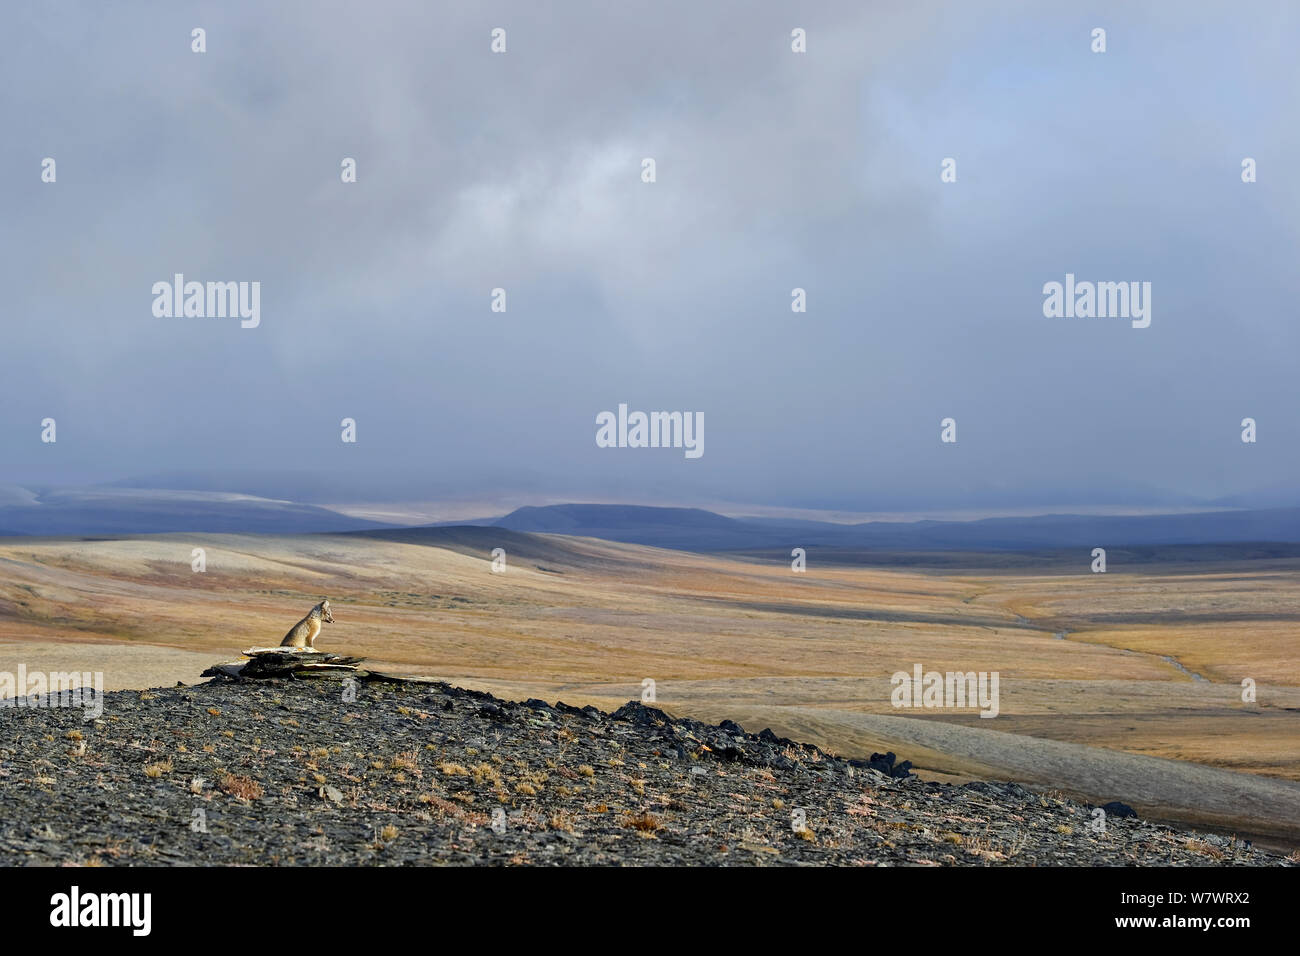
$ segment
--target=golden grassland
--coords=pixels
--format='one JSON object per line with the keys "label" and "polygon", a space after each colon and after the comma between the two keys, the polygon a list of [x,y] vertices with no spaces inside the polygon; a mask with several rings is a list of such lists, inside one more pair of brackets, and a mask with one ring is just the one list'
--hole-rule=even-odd
{"label": "golden grassland", "polygon": [[[935,776],[957,779],[990,776],[1058,786],[1099,800],[1126,796],[1103,791],[1122,782],[1079,769],[1087,747],[1174,760],[1276,780],[1279,788],[1300,783],[1300,560],[1140,567],[1076,574],[819,566],[815,551],[804,574],[793,573],[789,564],[680,553],[609,542],[472,529],[446,529],[399,541],[358,536],[165,535],[112,540],[0,539],[0,669],[64,666],[103,671],[109,688],[195,681],[200,669],[247,646],[273,644],[319,599],[329,597],[336,623],[324,627],[318,647],[369,657],[375,666],[438,677],[501,694],[611,707],[640,696],[643,679],[654,679],[658,706],[712,720],[732,718],[754,731],[764,726],[852,755],[891,748]],[[989,721],[970,711],[899,711],[891,706],[889,676],[918,662],[928,671],[998,671],[1001,715]],[[1196,816],[1173,796],[1151,793],[1150,805],[1187,820]],[[1202,822],[1230,826],[1229,799]],[[491,573],[491,548],[506,548],[507,570]],[[206,549],[206,572],[191,571],[192,548]],[[1245,677],[1257,683],[1257,702],[1240,699]],[[1034,748],[1034,741],[1057,741],[1074,749]]]}

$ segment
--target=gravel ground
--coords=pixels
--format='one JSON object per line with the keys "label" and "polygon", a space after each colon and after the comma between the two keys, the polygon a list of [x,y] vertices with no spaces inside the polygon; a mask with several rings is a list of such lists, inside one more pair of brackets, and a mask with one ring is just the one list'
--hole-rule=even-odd
{"label": "gravel ground", "polygon": [[93,864],[97,865],[705,864],[710,865],[1288,865],[1293,862],[1225,837],[1195,834],[1112,814],[1097,829],[1089,806],[1007,784],[949,785],[923,782],[887,758],[850,762],[769,734],[750,735],[734,724],[705,725],[631,702],[612,715],[534,701],[515,703],[443,684],[357,683],[353,700],[335,680],[216,680],[199,686],[105,694],[102,718],[86,722],[80,709],[0,709],[0,863],[7,865]]}

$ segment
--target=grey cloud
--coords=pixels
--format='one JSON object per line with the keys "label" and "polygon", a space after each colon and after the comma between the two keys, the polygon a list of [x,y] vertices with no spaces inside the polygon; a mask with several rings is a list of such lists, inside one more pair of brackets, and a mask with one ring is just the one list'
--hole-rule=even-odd
{"label": "grey cloud", "polygon": [[[1102,4],[1084,14],[1026,4],[661,4],[649,9],[594,3],[441,6],[414,2],[382,4],[28,6],[1,12],[0,163],[8,212],[0,223],[7,316],[0,362],[0,482],[77,483],[167,472],[330,471],[361,495],[492,488],[679,501],[698,499],[865,508],[988,501],[1188,501],[1287,485],[1297,465],[1292,374],[1299,336],[1292,315],[1300,192],[1289,170],[1297,153],[1296,13],[1283,3],[1132,5]],[[618,405],[704,411],[708,436],[704,458],[595,448],[595,413]],[[1040,287],[1070,271],[1084,277],[1153,282],[1153,326],[1043,319]],[[179,271],[189,278],[262,282],[263,326],[152,317],[150,285]],[[1244,448],[1235,436],[1245,414],[1261,421],[1261,444]],[[1237,172],[1242,155],[1258,157],[1261,182],[1243,186]],[[59,418],[58,447],[39,444],[39,420]],[[938,422],[958,418],[959,445],[939,445]],[[491,27],[510,31],[506,56],[487,52]],[[1091,26],[1108,28],[1109,52],[1088,53]],[[337,441],[342,416],[358,419],[358,445]],[[789,53],[790,27],[809,30],[809,53]],[[958,184],[939,184],[939,160],[958,158]],[[189,53],[190,27],[207,28],[209,53]],[[43,155],[59,161],[57,185],[37,181]],[[359,183],[338,183],[342,157],[358,159]],[[808,289],[809,313],[789,312],[791,287]],[[639,182],[641,157],[657,158],[659,182]],[[488,312],[489,291],[507,288],[509,312]]]}

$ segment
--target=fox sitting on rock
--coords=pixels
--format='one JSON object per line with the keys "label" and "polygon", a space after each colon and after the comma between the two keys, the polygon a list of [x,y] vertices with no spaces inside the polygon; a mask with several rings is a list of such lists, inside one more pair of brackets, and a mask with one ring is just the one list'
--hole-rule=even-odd
{"label": "fox sitting on rock", "polygon": [[287,633],[281,643],[280,647],[288,647],[314,649],[314,641],[321,631],[322,623],[333,623],[329,601],[323,599],[300,621]]}

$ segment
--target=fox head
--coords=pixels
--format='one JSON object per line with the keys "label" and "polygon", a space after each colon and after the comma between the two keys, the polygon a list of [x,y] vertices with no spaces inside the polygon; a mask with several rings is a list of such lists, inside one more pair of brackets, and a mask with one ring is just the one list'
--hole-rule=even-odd
{"label": "fox head", "polygon": [[313,610],[320,612],[320,616],[323,621],[327,623],[334,623],[328,600],[322,600]]}

